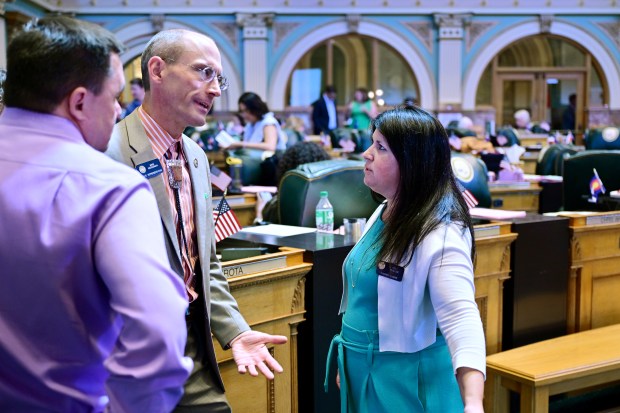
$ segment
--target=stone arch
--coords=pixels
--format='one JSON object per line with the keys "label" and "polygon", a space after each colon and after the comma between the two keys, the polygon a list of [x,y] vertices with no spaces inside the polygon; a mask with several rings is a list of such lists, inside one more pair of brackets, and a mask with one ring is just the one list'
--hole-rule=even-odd
{"label": "stone arch", "polygon": [[[117,38],[126,46],[126,51],[120,56],[124,65],[141,54],[149,40],[156,32],[151,21],[147,19],[143,19],[122,27],[114,32]],[[237,104],[236,97],[241,96],[241,78],[239,73],[232,61],[227,55],[224,50],[220,49],[220,51],[224,72],[230,81],[229,88],[224,92],[220,98],[215,100],[214,106],[214,110],[237,111]],[[174,29],[185,29],[203,33],[205,32],[193,26],[172,20],[164,20],[161,30]]]}
{"label": "stone arch", "polygon": [[[274,110],[283,110],[285,106],[284,99],[287,83],[297,62],[310,50],[318,44],[330,38],[342,35],[351,34],[345,21],[340,21],[327,24],[313,31],[298,39],[275,65],[269,89],[269,101]],[[428,109],[434,109],[436,99],[435,82],[430,69],[418,50],[398,33],[382,25],[367,21],[360,21],[357,33],[366,36],[380,40],[388,44],[398,52],[409,65],[416,78],[419,90],[419,97],[421,106]]]}
{"label": "stone arch", "polygon": [[[478,54],[471,59],[471,63],[463,79],[463,110],[474,110],[477,89],[483,72],[492,59],[507,46],[522,38],[534,35],[541,34],[540,24],[537,20],[516,25],[495,36]],[[620,90],[620,71],[617,63],[600,41],[594,37],[588,32],[571,24],[560,21],[552,21],[550,33],[573,41],[581,45],[596,59],[600,66],[610,91]],[[620,109],[620,95],[613,93],[609,93],[609,109]]]}

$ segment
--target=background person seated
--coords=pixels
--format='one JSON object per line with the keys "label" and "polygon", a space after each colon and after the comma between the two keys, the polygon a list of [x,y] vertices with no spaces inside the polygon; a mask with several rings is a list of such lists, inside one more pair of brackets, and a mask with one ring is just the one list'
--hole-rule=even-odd
{"label": "background person seated", "polygon": [[252,92],[246,92],[240,96],[238,102],[239,112],[245,122],[245,127],[243,133],[243,140],[240,142],[233,142],[227,149],[245,148],[275,152],[277,149],[282,151],[286,149],[286,140],[279,124],[273,113],[269,111],[267,104],[256,94]]}
{"label": "background person seated", "polygon": [[483,139],[479,139],[477,134],[474,130],[474,125],[472,119],[464,115],[457,123],[453,121],[448,125],[447,132],[450,137],[449,142],[452,150],[458,151],[464,153],[495,152],[493,145]]}
{"label": "background person seated", "polygon": [[526,109],[522,109],[514,112],[514,120],[515,128],[518,129],[527,130],[533,133],[541,134],[550,132],[550,125],[546,122],[542,122],[538,124],[531,122],[530,114]]}
{"label": "background person seated", "polygon": [[299,142],[303,142],[306,137],[306,131],[305,133],[306,126],[302,118],[298,117],[300,116],[290,115],[286,120],[284,124],[283,129],[286,134],[288,138],[286,143],[286,147],[289,148],[293,146]]}

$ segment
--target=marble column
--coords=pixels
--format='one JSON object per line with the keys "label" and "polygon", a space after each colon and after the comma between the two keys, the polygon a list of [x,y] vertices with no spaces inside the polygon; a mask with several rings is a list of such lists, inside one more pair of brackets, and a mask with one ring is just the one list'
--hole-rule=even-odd
{"label": "marble column", "polygon": [[460,110],[462,103],[462,64],[465,28],[471,19],[471,14],[434,14],[435,22],[438,27],[439,41],[438,74],[438,108],[441,110]]}
{"label": "marble column", "polygon": [[274,14],[268,13],[259,14],[237,13],[236,18],[237,23],[243,30],[243,92],[250,91],[256,93],[265,101],[269,101],[267,80],[268,80],[267,66],[268,28],[272,25]]}

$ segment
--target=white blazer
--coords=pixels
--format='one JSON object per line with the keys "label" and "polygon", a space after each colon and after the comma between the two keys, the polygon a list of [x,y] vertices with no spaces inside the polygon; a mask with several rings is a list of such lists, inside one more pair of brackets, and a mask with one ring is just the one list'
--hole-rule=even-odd
{"label": "white blazer", "polygon": [[[470,367],[485,373],[486,361],[484,334],[479,312],[475,300],[473,276],[473,265],[470,255],[472,240],[468,230],[454,223],[449,223],[434,230],[418,245],[411,261],[404,269],[404,275],[401,282],[382,276],[378,276],[378,305],[379,339],[380,351],[391,351],[409,353],[420,351],[436,342],[436,330],[438,326],[445,338],[451,354],[454,371],[460,367]],[[343,295],[339,313],[345,313],[347,305],[348,289],[343,264]],[[380,216],[385,206],[385,201],[372,215],[364,231],[363,237]]]}

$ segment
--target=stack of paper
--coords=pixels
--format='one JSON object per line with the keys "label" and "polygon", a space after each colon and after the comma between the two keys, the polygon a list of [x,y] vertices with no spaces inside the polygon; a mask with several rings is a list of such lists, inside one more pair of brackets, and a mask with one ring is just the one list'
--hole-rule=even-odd
{"label": "stack of paper", "polygon": [[523,217],[527,216],[525,211],[501,210],[497,209],[479,208],[478,207],[469,209],[471,217],[492,220],[497,220]]}

